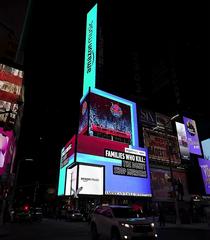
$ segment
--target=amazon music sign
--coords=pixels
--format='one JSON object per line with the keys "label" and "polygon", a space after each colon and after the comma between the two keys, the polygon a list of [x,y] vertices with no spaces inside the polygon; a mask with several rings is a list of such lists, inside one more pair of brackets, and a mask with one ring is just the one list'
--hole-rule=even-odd
{"label": "amazon music sign", "polygon": [[85,52],[84,71],[84,76],[83,95],[85,95],[88,91],[89,87],[91,88],[95,88],[96,76],[96,49],[97,29],[97,4],[88,12],[87,16],[86,27],[86,33],[85,48]]}

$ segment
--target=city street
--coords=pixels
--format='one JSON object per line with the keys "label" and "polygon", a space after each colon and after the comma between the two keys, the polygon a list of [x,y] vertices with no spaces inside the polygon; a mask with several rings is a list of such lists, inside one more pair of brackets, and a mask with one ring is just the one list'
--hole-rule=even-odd
{"label": "city street", "polygon": [[[72,222],[58,221],[51,219],[44,219],[41,223],[17,224],[18,223],[11,224],[7,224],[3,227],[0,228],[0,238],[4,240],[38,240],[68,240],[90,240],[89,224],[81,222]],[[181,227],[178,229],[171,225],[168,225],[164,228],[159,229],[159,240],[188,240],[186,239],[195,240],[199,239],[206,240],[210,240],[210,228],[203,229],[188,227]]]}

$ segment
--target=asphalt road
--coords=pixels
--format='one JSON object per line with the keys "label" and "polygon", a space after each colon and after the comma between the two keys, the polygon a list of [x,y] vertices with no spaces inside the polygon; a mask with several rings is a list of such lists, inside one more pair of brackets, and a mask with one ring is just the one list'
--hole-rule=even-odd
{"label": "asphalt road", "polygon": [[[73,222],[57,221],[53,219],[43,219],[42,223],[24,223],[20,224],[16,223],[11,224],[7,224],[3,227],[0,228],[0,239],[5,240],[91,240],[90,235],[89,226],[87,223],[79,222]],[[158,230],[159,234],[159,240],[204,240],[210,240],[210,230],[205,229],[186,229],[182,228],[178,229],[174,228],[163,228]]]}

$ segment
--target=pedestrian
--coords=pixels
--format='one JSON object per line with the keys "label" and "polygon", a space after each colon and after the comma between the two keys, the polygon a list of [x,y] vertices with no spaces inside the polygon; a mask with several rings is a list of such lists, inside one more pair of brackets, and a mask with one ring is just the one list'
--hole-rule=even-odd
{"label": "pedestrian", "polygon": [[161,205],[159,212],[159,225],[161,226],[165,226],[165,214],[164,209]]}
{"label": "pedestrian", "polygon": [[60,220],[61,216],[59,215],[61,215],[60,211],[60,207],[58,206],[56,206],[55,213],[55,217],[56,221],[59,220]]}

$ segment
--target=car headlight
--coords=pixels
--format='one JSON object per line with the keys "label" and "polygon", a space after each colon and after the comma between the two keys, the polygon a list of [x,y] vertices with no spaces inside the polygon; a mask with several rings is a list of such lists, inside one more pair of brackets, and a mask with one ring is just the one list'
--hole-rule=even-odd
{"label": "car headlight", "polygon": [[154,228],[155,226],[155,224],[153,223],[151,223],[151,227]]}
{"label": "car headlight", "polygon": [[121,223],[121,226],[128,228],[133,228],[133,225],[126,223]]}
{"label": "car headlight", "polygon": [[76,216],[74,215],[76,214],[72,214],[72,217]]}

